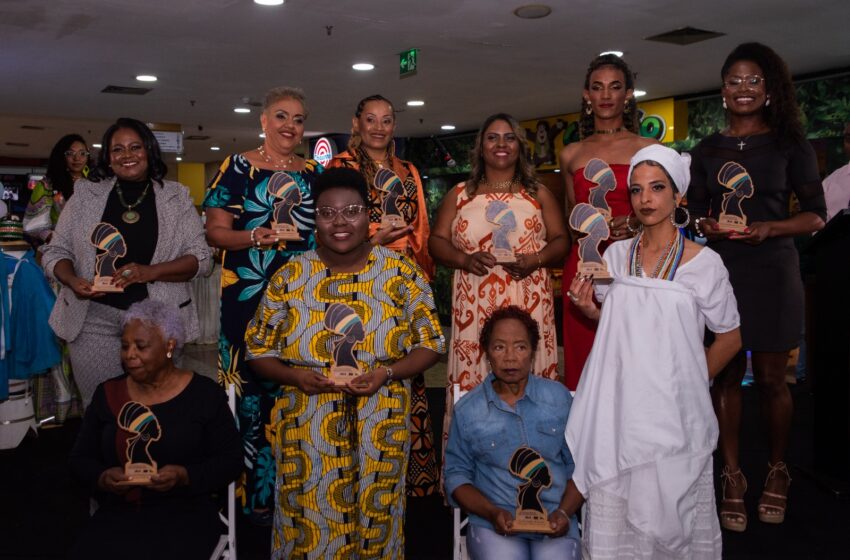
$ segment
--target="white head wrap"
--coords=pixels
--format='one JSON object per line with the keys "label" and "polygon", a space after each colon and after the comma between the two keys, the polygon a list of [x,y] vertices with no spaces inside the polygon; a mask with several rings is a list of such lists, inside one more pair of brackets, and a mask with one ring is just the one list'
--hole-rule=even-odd
{"label": "white head wrap", "polygon": [[690,181],[690,166],[691,158],[689,154],[685,153],[680,154],[674,150],[666,147],[660,144],[654,144],[643,148],[636,153],[631,159],[628,175],[628,181],[631,185],[631,176],[636,166],[641,163],[647,161],[652,161],[657,163],[663,167],[672,179],[679,194],[683,196],[686,194]]}

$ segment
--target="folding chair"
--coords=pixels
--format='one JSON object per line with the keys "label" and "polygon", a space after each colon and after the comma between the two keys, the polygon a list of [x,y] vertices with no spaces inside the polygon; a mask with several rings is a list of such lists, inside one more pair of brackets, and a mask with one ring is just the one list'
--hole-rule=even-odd
{"label": "folding chair", "polygon": [[[221,520],[227,528],[226,534],[221,535],[220,539],[209,560],[237,560],[236,540],[235,489],[235,482],[231,482],[228,486],[227,493],[227,513],[226,517],[221,511],[219,514]],[[235,385],[230,383],[227,387],[228,406],[235,419],[236,411],[236,406]]]}
{"label": "folding chair", "polygon": [[[467,516],[462,512],[460,508],[453,508],[453,560],[468,560],[468,556],[466,546],[465,534],[468,523]],[[467,391],[461,390],[460,385],[456,383],[452,385],[452,397],[453,403],[457,403],[465,394]]]}

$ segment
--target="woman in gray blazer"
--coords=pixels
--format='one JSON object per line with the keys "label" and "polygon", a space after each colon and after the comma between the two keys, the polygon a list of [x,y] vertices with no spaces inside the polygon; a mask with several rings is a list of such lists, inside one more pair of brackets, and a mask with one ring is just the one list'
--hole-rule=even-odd
{"label": "woman in gray blazer", "polygon": [[[205,241],[203,226],[185,185],[163,179],[167,171],[157,140],[145,124],[135,119],[120,118],[105,131],[96,168],[88,179],[76,182],[75,193],[60,216],[50,243],[44,246],[42,263],[46,273],[63,284],[49,321],[57,336],[68,342],[73,371],[86,407],[99,383],[121,374],[121,315],[131,304],[149,298],[177,305],[183,314],[189,341],[199,336],[199,326],[189,281],[197,275],[207,273],[211,266],[211,252]],[[99,285],[96,276],[103,277]]]}

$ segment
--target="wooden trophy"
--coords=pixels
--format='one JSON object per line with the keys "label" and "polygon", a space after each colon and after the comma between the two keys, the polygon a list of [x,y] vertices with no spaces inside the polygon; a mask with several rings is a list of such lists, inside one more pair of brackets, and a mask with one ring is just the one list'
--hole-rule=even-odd
{"label": "wooden trophy", "polygon": [[162,432],[158,420],[151,410],[145,405],[134,401],[128,401],[122,407],[116,420],[120,429],[133,435],[126,439],[126,462],[124,466],[124,473],[128,480],[119,482],[120,485],[146,485],[151,483],[151,478],[157,474],[157,463],[152,458],[149,451],[149,447],[151,443],[160,439]]}
{"label": "wooden trophy", "polygon": [[360,367],[354,355],[354,346],[365,339],[365,330],[360,316],[349,305],[338,303],[331,303],[325,313],[324,324],[325,328],[335,334],[340,335],[333,343],[330,377],[337,386],[347,386],[351,381],[364,373]]}
{"label": "wooden trophy", "polygon": [[403,215],[398,203],[399,199],[406,194],[403,182],[392,170],[381,168],[376,173],[373,183],[376,188],[383,193],[382,201],[381,205],[382,209],[381,229],[404,227],[408,225]]}
{"label": "wooden trophy", "polygon": [[485,211],[486,220],[495,225],[492,232],[492,243],[493,247],[491,253],[499,264],[503,264],[516,262],[515,252],[509,238],[509,233],[516,231],[516,219],[515,215],[508,205],[508,204],[500,200],[492,200],[488,202]]}
{"label": "wooden trophy", "polygon": [[587,203],[579,203],[574,208],[569,217],[569,224],[574,230],[588,234],[579,240],[579,255],[578,272],[583,275],[591,275],[594,280],[607,281],[613,280],[605,262],[600,253],[599,248],[600,243],[609,238],[610,232],[607,221],[598,209]]}
{"label": "wooden trophy", "polygon": [[302,201],[302,196],[299,186],[292,176],[285,172],[275,172],[269,180],[267,186],[267,192],[278,200],[273,207],[272,229],[281,241],[291,240],[296,241],[301,239],[292,215],[293,208],[300,205]]}
{"label": "wooden trophy", "polygon": [[718,173],[717,181],[730,191],[723,194],[721,204],[721,211],[718,218],[718,225],[721,230],[737,232],[743,232],[747,227],[747,219],[742,207],[743,200],[752,197],[754,193],[754,187],[751,177],[744,167],[738,163],[730,161],[723,165]]}
{"label": "wooden trophy", "polygon": [[124,292],[123,288],[118,287],[113,284],[113,278],[116,268],[115,264],[118,259],[126,255],[127,251],[126,243],[122,235],[112,224],[101,222],[95,226],[89,241],[97,248],[97,254],[95,260],[95,273],[93,281],[92,290],[96,292]]}
{"label": "wooden trophy", "polygon": [[541,502],[540,495],[541,489],[550,487],[552,482],[549,468],[542,456],[535,450],[529,447],[524,446],[517,449],[513,454],[510,460],[509,467],[510,472],[524,481],[519,485],[516,501],[517,505],[512,528],[513,532],[553,533],[548,517],[548,512]]}
{"label": "wooden trophy", "polygon": [[589,203],[599,211],[605,218],[606,222],[610,221],[612,215],[610,207],[607,202],[606,197],[607,193],[615,190],[617,185],[616,176],[607,163],[600,159],[594,158],[587,162],[584,168],[583,174],[586,179],[595,185],[589,190]]}

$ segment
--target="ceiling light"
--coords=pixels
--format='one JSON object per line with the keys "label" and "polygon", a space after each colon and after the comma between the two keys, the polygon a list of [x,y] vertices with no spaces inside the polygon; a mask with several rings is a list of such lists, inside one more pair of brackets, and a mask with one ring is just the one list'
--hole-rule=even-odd
{"label": "ceiling light", "polygon": [[643,90],[635,89],[633,93],[634,95],[634,97],[641,97],[647,95],[647,92]]}
{"label": "ceiling light", "polygon": [[251,112],[250,108],[246,107],[235,107],[233,110],[235,113],[246,114]]}
{"label": "ceiling light", "polygon": [[549,6],[542,4],[529,4],[517,8],[512,12],[518,17],[524,19],[539,19],[548,16],[552,10]]}
{"label": "ceiling light", "polygon": [[359,71],[370,71],[374,69],[374,65],[370,63],[356,63],[352,65],[352,69]]}
{"label": "ceiling light", "polygon": [[210,149],[212,151],[219,151],[220,149],[220,147],[218,146],[211,146]]}
{"label": "ceiling light", "polygon": [[153,75],[147,75],[141,74],[143,75],[137,75],[136,78],[137,81],[146,82],[155,82],[157,81],[157,77]]}
{"label": "ceiling light", "polygon": [[178,156],[176,157],[176,161],[182,161],[182,157]]}
{"label": "ceiling light", "polygon": [[612,55],[613,55],[617,57],[622,57],[624,53],[623,52],[623,51],[612,50],[610,51],[604,51],[599,54],[599,56]]}
{"label": "ceiling light", "polygon": [[99,143],[94,143],[96,144],[92,144],[92,147],[100,149],[103,146]]}
{"label": "ceiling light", "polygon": [[259,133],[259,138],[265,138],[266,136],[266,134],[264,133]]}
{"label": "ceiling light", "polygon": [[276,6],[284,4],[284,0],[254,0],[254,3],[265,6]]}
{"label": "ceiling light", "polygon": [[422,100],[410,100],[405,104],[410,107],[417,107],[424,106],[425,102]]}
{"label": "ceiling light", "polygon": [[441,126],[441,129],[444,130],[448,131],[455,130],[455,125],[447,124]]}

